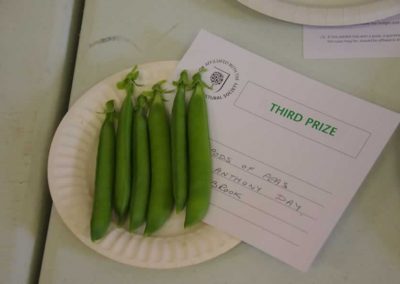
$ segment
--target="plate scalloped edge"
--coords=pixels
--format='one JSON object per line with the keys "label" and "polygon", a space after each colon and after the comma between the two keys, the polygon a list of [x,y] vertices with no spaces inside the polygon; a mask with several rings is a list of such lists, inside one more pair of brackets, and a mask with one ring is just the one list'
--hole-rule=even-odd
{"label": "plate scalloped edge", "polygon": [[242,4],[261,13],[285,21],[300,24],[318,26],[340,26],[360,24],[371,22],[393,16],[400,13],[400,0],[384,0],[371,2],[358,5],[353,5],[338,7],[328,7],[296,4],[279,0],[237,0]]}
{"label": "plate scalloped edge", "polygon": [[[102,117],[100,113],[105,102],[110,99],[114,99],[119,106],[123,98],[123,94],[115,88],[115,83],[122,78],[131,69],[126,69],[102,80],[87,91],[77,100],[64,117],[56,131],[50,149],[48,161],[48,181],[53,203],[62,220],[78,239],[97,252],[116,261],[129,265],[140,267],[161,269],[182,267],[200,263],[206,261],[224,253],[239,244],[239,240],[203,223],[188,229],[183,229],[183,214],[178,215],[174,213],[162,230],[153,237],[143,237],[140,233],[132,234],[112,223],[106,236],[100,242],[91,242],[89,231],[94,179],[94,168],[98,134],[102,123]],[[146,86],[138,89],[138,93],[142,89],[160,80],[169,78],[177,65],[177,61],[163,61],[144,64],[138,66],[141,72],[140,81]]]}

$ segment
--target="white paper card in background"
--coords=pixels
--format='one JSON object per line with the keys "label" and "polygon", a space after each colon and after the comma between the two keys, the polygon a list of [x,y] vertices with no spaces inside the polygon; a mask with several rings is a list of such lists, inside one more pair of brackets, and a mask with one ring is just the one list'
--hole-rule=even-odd
{"label": "white paper card in background", "polygon": [[331,231],[397,126],[400,118],[398,114],[354,97],[312,80],[249,52],[205,31],[201,31],[179,64],[174,79],[184,68],[193,73],[201,66],[208,68],[202,78],[214,88],[207,91],[213,162],[213,175],[211,208],[204,221],[256,247],[301,270],[307,270]]}
{"label": "white paper card in background", "polygon": [[303,31],[303,46],[304,58],[314,59],[323,58],[362,58],[385,57],[400,57],[400,15],[372,23],[343,27],[318,27],[304,26]]}

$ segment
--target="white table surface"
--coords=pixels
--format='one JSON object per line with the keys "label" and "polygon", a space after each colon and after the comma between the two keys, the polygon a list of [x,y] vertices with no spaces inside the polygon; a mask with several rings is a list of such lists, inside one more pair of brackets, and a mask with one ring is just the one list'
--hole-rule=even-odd
{"label": "white table surface", "polygon": [[[199,30],[204,28],[270,60],[353,95],[383,106],[394,111],[400,112],[400,59],[312,60],[305,60],[302,56],[302,27],[266,17],[251,10],[234,1],[166,0],[161,1],[101,0],[87,0],[85,8],[71,99],[71,105],[86,90],[100,80],[124,68],[145,62],[161,60],[179,60]],[[210,261],[186,268],[167,270],[153,270],[131,267],[109,260],[86,247],[66,228],[56,211],[52,210],[40,279],[40,283],[194,283],[333,283],[398,283],[400,276],[400,158],[400,131],[397,130],[326,243],[309,272],[302,273],[248,245],[242,244],[223,255]]]}
{"label": "white table surface", "polygon": [[38,279],[51,202],[47,186],[46,169],[49,147],[54,131],[64,112],[69,95],[69,87],[74,59],[73,44],[74,40],[72,36],[75,31],[78,17],[80,0],[44,0],[40,1],[20,0],[18,1],[0,1],[0,131],[0,283],[14,284],[27,283],[36,283]]}

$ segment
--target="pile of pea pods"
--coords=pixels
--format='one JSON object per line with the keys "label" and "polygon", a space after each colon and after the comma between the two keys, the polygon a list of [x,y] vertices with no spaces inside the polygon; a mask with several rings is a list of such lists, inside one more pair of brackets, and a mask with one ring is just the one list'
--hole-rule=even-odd
{"label": "pile of pea pods", "polygon": [[[117,83],[117,88],[125,91],[126,95],[118,112],[113,100],[106,102],[104,110],[104,120],[100,130],[96,164],[95,187],[90,227],[92,242],[100,239],[107,233],[114,211],[118,223],[122,225],[127,221],[129,231],[134,232],[145,223],[144,235],[151,235],[163,226],[175,208],[177,213],[186,209],[184,226],[189,227],[200,222],[206,214],[210,204],[212,165],[211,158],[207,107],[204,88],[208,88],[201,76],[206,69],[202,68],[190,78],[187,70],[182,71],[178,80],[173,83],[177,90],[167,91],[162,86],[165,81],[158,82],[150,89],[134,97],[136,82],[139,75],[138,67],[134,67],[123,80]],[[163,95],[169,92],[175,92],[171,116],[167,111]],[[191,94],[188,104],[186,104],[186,96],[189,90]]]}

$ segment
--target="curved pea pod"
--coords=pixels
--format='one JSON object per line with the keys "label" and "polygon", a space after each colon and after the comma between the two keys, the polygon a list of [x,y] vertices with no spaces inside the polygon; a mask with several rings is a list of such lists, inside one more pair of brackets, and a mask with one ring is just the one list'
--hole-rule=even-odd
{"label": "curved pea pod", "polygon": [[122,223],[127,214],[130,197],[131,185],[131,176],[132,172],[131,167],[132,128],[133,110],[132,97],[135,86],[135,81],[139,73],[135,67],[126,77],[125,79],[117,84],[118,89],[125,89],[127,94],[122,103],[119,114],[118,121],[116,144],[116,162],[115,183],[114,204],[114,208],[118,218],[119,223]]}
{"label": "curved pea pod", "polygon": [[207,87],[201,79],[201,73],[204,69],[200,69],[200,71],[193,76],[193,92],[188,105],[188,116],[187,120],[188,126],[189,171],[189,189],[186,210],[185,222],[184,226],[188,227],[200,222],[206,214],[208,210],[211,196],[212,165],[210,145],[208,119],[207,106],[204,90]]}
{"label": "curved pea pod", "polygon": [[147,111],[147,103],[146,98],[141,94],[137,99],[137,108],[134,115],[132,132],[133,136],[132,139],[133,143],[132,152],[132,160],[133,174],[132,187],[129,211],[129,230],[133,231],[142,225],[146,220],[146,215],[150,185],[150,159],[148,134]]}
{"label": "curved pea pod", "polygon": [[162,94],[166,91],[161,89],[161,83],[157,83],[153,88],[153,96],[149,111],[148,119],[149,129],[150,150],[151,164],[151,185],[150,196],[147,215],[147,222],[145,230],[145,235],[150,235],[159,229],[167,220],[172,212],[173,206],[172,180],[171,165],[170,132],[167,113],[165,107]]}
{"label": "curved pea pod", "polygon": [[102,238],[105,234],[110,224],[112,212],[112,196],[114,184],[115,162],[115,137],[114,120],[114,101],[111,100],[106,103],[106,116],[101,128],[99,138],[99,142],[97,152],[96,170],[95,181],[95,188],[90,226],[90,231],[92,242]]}
{"label": "curved pea pod", "polygon": [[173,83],[177,88],[173,104],[171,120],[171,147],[172,163],[173,185],[173,189],[176,211],[179,212],[183,210],[185,206],[187,197],[187,185],[188,181],[187,168],[187,134],[186,111],[186,104],[185,99],[186,89],[189,83],[188,74],[186,70],[181,72],[179,80]]}

